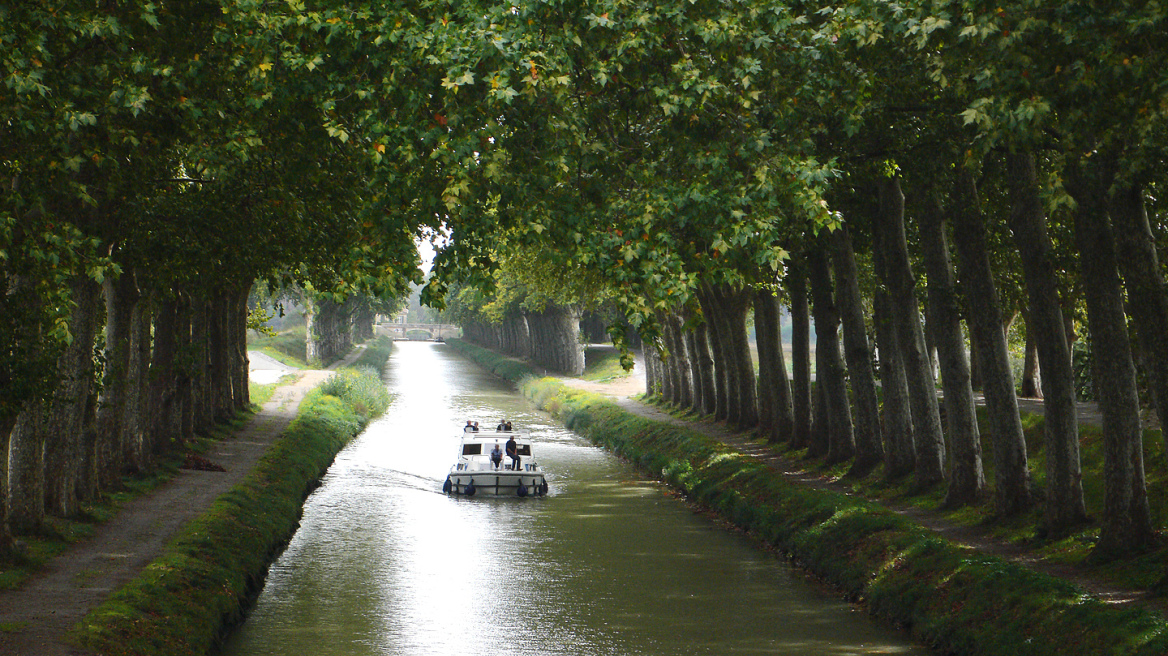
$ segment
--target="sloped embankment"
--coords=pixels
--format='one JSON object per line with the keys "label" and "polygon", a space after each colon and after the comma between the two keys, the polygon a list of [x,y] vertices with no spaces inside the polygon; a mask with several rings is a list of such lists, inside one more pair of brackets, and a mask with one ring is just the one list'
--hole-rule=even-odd
{"label": "sloped embankment", "polygon": [[[342,448],[390,404],[388,394],[374,368],[343,369],[306,397],[294,422],[242,482],[218,499],[209,510],[183,528],[161,555],[136,578],[85,617],[75,631],[76,640],[87,649],[106,655],[200,655],[209,653],[228,630],[242,619],[247,605],[260,588],[269,566],[298,528],[303,502]],[[383,368],[392,343],[387,340],[366,349],[366,364]],[[376,357],[368,356],[370,348],[382,352]]]}

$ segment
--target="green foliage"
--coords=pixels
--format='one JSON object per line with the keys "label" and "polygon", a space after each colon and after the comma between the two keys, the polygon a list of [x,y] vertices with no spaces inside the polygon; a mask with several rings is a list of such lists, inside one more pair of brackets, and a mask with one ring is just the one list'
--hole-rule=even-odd
{"label": "green foliage", "polygon": [[[80,645],[103,654],[201,655],[210,652],[227,628],[241,620],[249,598],[257,592],[269,564],[297,528],[302,502],[340,449],[362,429],[369,419],[345,401],[317,390],[308,395],[296,420],[244,481],[216,501],[210,510],[191,523],[167,546],[166,553],[84,618],[73,633]],[[364,399],[363,383],[355,383],[351,396]]]}
{"label": "green foliage", "polygon": [[346,403],[364,422],[383,413],[388,407],[391,399],[378,370],[367,366],[352,368],[342,368],[318,387],[322,394],[335,397]]}

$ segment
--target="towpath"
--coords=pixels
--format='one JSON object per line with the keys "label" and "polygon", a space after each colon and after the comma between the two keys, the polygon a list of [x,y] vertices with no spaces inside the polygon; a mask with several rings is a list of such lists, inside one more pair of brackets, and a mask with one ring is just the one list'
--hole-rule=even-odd
{"label": "towpath", "polygon": [[329,376],[331,371],[354,360],[364,348],[360,347],[326,370],[292,370],[266,356],[252,353],[252,377],[263,383],[273,382],[286,372],[297,375],[295,382],[278,388],[272,398],[251,419],[246,426],[227,439],[216,442],[203,457],[227,469],[223,472],[181,469],[175,477],[150,492],[123,505],[112,519],[96,527],[95,536],[75,544],[15,590],[0,592],[0,656],[86,656],[90,653],[66,642],[67,634],[90,610],[104,601],[111,593],[137,576],[149,563],[161,555],[165,546],[181,527],[208,509],[218,497],[240,482],[293,420],[306,393]]}

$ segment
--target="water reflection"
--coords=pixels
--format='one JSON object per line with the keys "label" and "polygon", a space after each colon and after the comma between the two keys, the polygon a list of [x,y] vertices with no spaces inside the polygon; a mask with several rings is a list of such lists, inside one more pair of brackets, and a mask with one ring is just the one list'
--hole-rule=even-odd
{"label": "water reflection", "polygon": [[[398,343],[385,381],[397,398],[387,414],[340,454],[321,486],[308,500],[301,528],[272,569],[252,615],[224,648],[229,656],[303,655],[539,654],[575,656],[737,654],[927,654],[796,576],[777,560],[699,516],[621,462],[533,412],[509,387],[432,343]],[[455,455],[459,428],[472,417],[492,426],[504,416],[538,436],[537,453],[549,474],[550,496],[524,499],[458,498],[441,494],[440,486]]]}

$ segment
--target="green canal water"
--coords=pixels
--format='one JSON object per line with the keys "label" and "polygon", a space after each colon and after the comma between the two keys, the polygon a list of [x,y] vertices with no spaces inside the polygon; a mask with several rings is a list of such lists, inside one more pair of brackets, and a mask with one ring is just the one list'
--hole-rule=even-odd
{"label": "green canal water", "polygon": [[[281,557],[271,567],[265,587],[248,619],[228,640],[223,653],[231,656],[310,655],[581,656],[785,654],[836,656],[870,654],[924,655],[930,653],[811,582],[776,557],[700,515],[628,465],[539,414],[509,386],[458,357],[442,344],[406,342],[396,344],[384,380],[396,398],[386,415],[374,423],[339,455],[321,484],[305,503],[302,525]],[[460,498],[444,495],[440,487],[455,457],[462,424],[473,418],[492,428],[504,416],[532,434],[538,458],[549,475],[550,493],[546,498]]]}

